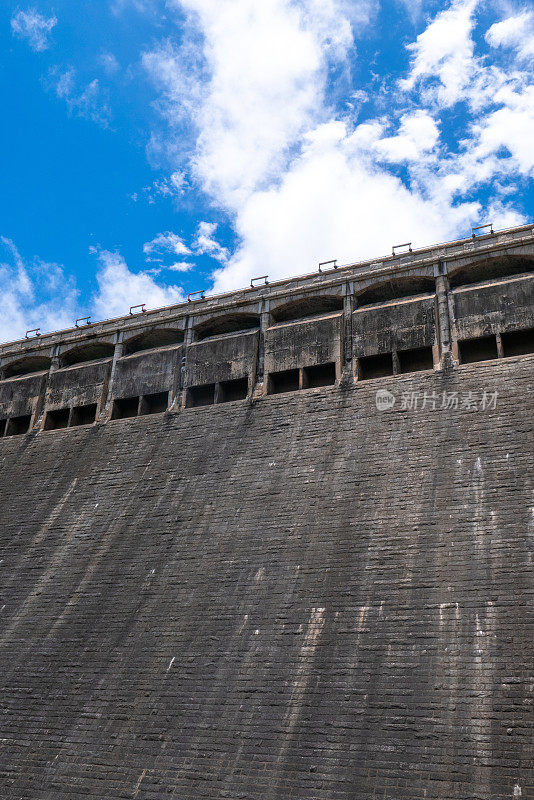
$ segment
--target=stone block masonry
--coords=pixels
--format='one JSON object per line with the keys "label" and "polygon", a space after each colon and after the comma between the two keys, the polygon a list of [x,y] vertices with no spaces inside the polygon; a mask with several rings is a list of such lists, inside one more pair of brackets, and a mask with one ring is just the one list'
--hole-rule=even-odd
{"label": "stone block masonry", "polygon": [[[229,405],[3,440],[0,527],[2,533],[1,596],[0,795],[7,799],[120,798],[362,800],[366,799],[506,800],[519,785],[523,797],[533,797],[531,672],[533,651],[531,597],[533,502],[532,461],[533,357],[413,377],[386,378],[346,390],[330,387]],[[483,389],[498,393],[496,408],[403,410],[402,394],[470,392],[480,400]],[[377,385],[398,397],[393,409],[378,412],[375,401]]]}
{"label": "stone block masonry", "polygon": [[157,324],[148,319],[105,322],[98,331],[69,332],[1,346],[0,509],[0,798],[7,800],[370,800],[501,800],[534,798],[532,552],[534,529],[534,355],[532,351],[532,227],[507,233],[504,242],[485,238],[478,255],[459,242],[449,249],[450,263],[412,267],[411,295],[395,270],[380,276],[354,266],[339,281],[335,274],[263,288],[264,297],[234,296],[156,312]]}

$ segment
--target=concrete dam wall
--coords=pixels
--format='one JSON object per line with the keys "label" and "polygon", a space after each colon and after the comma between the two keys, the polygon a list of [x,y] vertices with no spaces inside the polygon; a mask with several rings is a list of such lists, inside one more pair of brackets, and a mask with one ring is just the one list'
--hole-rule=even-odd
{"label": "concrete dam wall", "polygon": [[532,740],[532,544],[534,535],[533,426],[533,226],[239,292],[0,346],[0,420],[0,798],[34,800],[122,798],[192,800],[369,800],[498,800],[533,797]]}

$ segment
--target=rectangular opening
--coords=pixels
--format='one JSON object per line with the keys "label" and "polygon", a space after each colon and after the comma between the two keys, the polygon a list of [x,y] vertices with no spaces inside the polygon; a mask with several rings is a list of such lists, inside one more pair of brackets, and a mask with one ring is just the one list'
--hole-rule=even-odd
{"label": "rectangular opening", "polygon": [[7,420],[5,419],[0,419],[0,437],[4,436],[5,433]]}
{"label": "rectangular opening", "polygon": [[219,382],[219,389],[218,402],[227,402],[246,399],[248,392],[248,378],[243,378]]}
{"label": "rectangular opening", "polygon": [[67,428],[69,419],[70,411],[69,407],[63,409],[59,409],[48,411],[45,418],[44,430],[54,430]]}
{"label": "rectangular opening", "polygon": [[303,388],[313,388],[334,385],[336,381],[336,366],[334,362],[318,365],[303,368]]}
{"label": "rectangular opening", "polygon": [[299,389],[299,369],[293,369],[270,373],[269,378],[269,393],[274,394],[294,391]]}
{"label": "rectangular opening", "polygon": [[14,417],[7,420],[5,436],[26,434],[29,430],[31,419],[31,415],[25,415],[23,416]]}
{"label": "rectangular opening", "polygon": [[72,427],[91,424],[95,422],[97,409],[97,403],[93,404],[85,405],[73,408],[71,417],[70,426]]}
{"label": "rectangular opening", "polygon": [[131,397],[127,398],[114,399],[111,419],[121,419],[135,417],[137,416],[139,403],[139,397]]}
{"label": "rectangular opening", "polygon": [[407,373],[433,369],[433,355],[431,346],[402,351],[398,351],[398,355],[401,373]]}
{"label": "rectangular opening", "polygon": [[168,406],[168,392],[161,392],[142,396],[140,410],[140,414],[143,415],[162,413],[166,411]]}
{"label": "rectangular opening", "polygon": [[391,353],[388,353],[358,358],[359,370],[359,376],[361,380],[371,379],[389,376],[393,375],[393,362]]}
{"label": "rectangular opening", "polygon": [[501,334],[504,357],[508,357],[527,354],[534,353],[534,329],[531,329],[515,331]]}
{"label": "rectangular opening", "polygon": [[214,404],[215,398],[215,384],[215,383],[191,387],[187,390],[187,399],[186,403],[187,407],[199,407]]}
{"label": "rectangular opening", "polygon": [[498,357],[496,340],[496,336],[487,336],[461,341],[459,343],[460,364],[471,363],[493,359]]}

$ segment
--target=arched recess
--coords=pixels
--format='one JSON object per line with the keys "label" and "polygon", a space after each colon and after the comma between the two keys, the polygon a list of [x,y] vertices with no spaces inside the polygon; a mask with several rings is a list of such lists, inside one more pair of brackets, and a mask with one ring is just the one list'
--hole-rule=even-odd
{"label": "arched recess", "polygon": [[284,305],[273,309],[271,313],[274,322],[278,323],[299,320],[344,310],[343,309],[343,297],[329,295],[325,296],[314,296],[302,297]]}
{"label": "arched recess", "polygon": [[433,278],[429,276],[401,276],[388,279],[363,289],[360,293],[356,292],[358,307],[391,301],[397,299],[431,293],[435,292],[435,282]]}
{"label": "arched recess", "polygon": [[62,367],[74,365],[91,361],[108,359],[113,357],[114,351],[114,345],[104,342],[91,342],[73,348],[61,354],[60,359],[60,363]]}
{"label": "arched recess", "polygon": [[449,281],[452,288],[498,279],[534,271],[534,256],[505,255],[471,263],[460,267],[456,270],[449,269]]}
{"label": "arched recess", "polygon": [[198,324],[195,328],[195,340],[200,341],[214,336],[258,329],[260,324],[260,319],[258,315],[247,313],[235,313],[215,317]]}
{"label": "arched recess", "polygon": [[184,341],[184,334],[182,330],[163,328],[155,328],[146,330],[128,340],[124,344],[124,355],[130,355],[152,349],[180,344]]}
{"label": "arched recess", "polygon": [[2,368],[4,378],[21,376],[49,370],[51,363],[51,359],[45,356],[36,355],[29,356],[9,364]]}

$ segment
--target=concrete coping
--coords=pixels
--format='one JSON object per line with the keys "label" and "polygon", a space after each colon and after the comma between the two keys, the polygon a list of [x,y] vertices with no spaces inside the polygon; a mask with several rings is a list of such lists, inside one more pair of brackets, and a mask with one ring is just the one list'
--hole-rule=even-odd
{"label": "concrete coping", "polygon": [[534,242],[534,224],[530,223],[526,225],[413,250],[409,252],[343,265],[325,271],[311,273],[269,283],[260,287],[248,287],[231,292],[209,296],[175,305],[145,311],[139,314],[129,314],[103,321],[6,343],[0,345],[0,358],[21,357],[31,352],[42,352],[55,346],[80,342],[88,339],[125,333],[132,335],[136,331],[141,331],[152,325],[183,325],[186,317],[220,313],[237,306],[249,307],[266,300],[273,300],[296,293],[315,292],[328,289],[350,281],[358,282],[419,269],[432,268],[438,260],[448,262],[475,256],[498,255]]}

